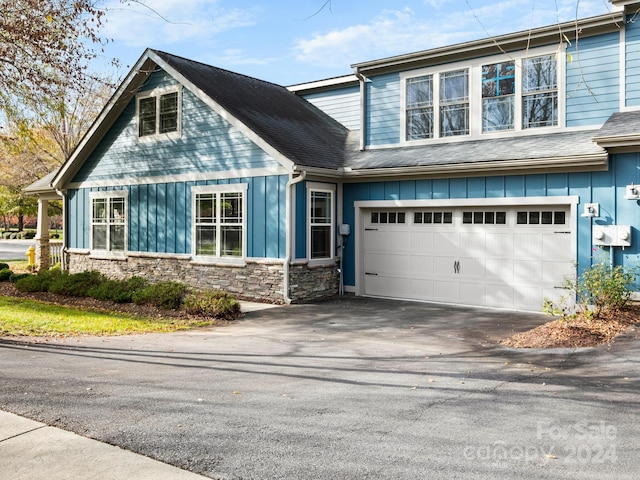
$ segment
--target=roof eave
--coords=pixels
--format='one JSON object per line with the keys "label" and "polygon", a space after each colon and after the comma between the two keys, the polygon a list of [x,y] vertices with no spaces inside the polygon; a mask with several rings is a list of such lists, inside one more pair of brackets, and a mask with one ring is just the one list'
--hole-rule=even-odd
{"label": "roof eave", "polygon": [[575,37],[575,32],[579,31],[581,36],[588,36],[600,33],[619,30],[624,23],[624,12],[620,11],[579,20],[518,32],[433,49],[376,60],[352,64],[357,74],[364,74],[383,73],[402,69],[426,67],[444,62],[452,62],[466,59],[535,47],[557,42],[565,36],[571,40]]}
{"label": "roof eave", "polygon": [[414,176],[431,176],[435,177],[444,176],[454,177],[471,176],[513,174],[513,172],[525,173],[530,172],[535,173],[555,171],[605,171],[608,167],[608,153],[603,153],[584,155],[573,157],[558,157],[538,159],[531,159],[490,161],[473,163],[446,164],[423,166],[352,169],[346,168],[343,173],[344,178],[404,177]]}
{"label": "roof eave", "polygon": [[608,136],[594,137],[593,141],[601,147],[606,148],[633,147],[640,147],[640,134],[630,134],[628,135],[620,135]]}

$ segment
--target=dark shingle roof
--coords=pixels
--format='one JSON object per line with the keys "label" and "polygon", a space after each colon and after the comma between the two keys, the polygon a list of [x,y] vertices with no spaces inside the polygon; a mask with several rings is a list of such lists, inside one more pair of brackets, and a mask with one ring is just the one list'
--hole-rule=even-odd
{"label": "dark shingle roof", "polygon": [[640,135],[640,111],[631,111],[627,112],[617,112],[612,114],[595,136],[596,138],[607,137],[617,137],[633,135]]}
{"label": "dark shingle roof", "polygon": [[561,158],[602,156],[606,158],[606,151],[593,142],[592,138],[597,131],[589,130],[501,138],[426,145],[422,146],[376,149],[359,152],[356,148],[348,148],[346,166],[354,170],[367,169],[407,167],[424,167],[457,164],[477,164],[481,162],[491,162]]}
{"label": "dark shingle roof", "polygon": [[342,166],[348,129],[297,95],[278,85],[159,51],[153,51],[163,60],[178,71],[193,84],[286,157],[298,165],[312,167],[336,169]]}

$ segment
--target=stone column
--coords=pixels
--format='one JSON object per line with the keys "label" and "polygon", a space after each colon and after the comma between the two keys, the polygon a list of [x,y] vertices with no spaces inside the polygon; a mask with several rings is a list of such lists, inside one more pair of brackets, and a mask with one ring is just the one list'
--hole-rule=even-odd
{"label": "stone column", "polygon": [[35,239],[36,243],[35,247],[36,251],[36,265],[38,265],[39,270],[45,270],[50,268],[50,256],[49,233],[48,200],[48,199],[40,197],[38,199],[38,209],[37,230]]}

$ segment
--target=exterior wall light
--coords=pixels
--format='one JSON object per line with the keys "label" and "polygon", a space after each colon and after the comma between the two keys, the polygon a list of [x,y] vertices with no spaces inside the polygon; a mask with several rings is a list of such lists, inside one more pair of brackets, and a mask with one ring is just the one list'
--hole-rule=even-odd
{"label": "exterior wall light", "polygon": [[630,200],[636,200],[640,199],[640,186],[637,186],[633,184],[631,184],[626,186],[626,193],[624,197],[625,199]]}
{"label": "exterior wall light", "polygon": [[585,203],[583,212],[580,217],[592,218],[599,217],[599,204],[597,203]]}

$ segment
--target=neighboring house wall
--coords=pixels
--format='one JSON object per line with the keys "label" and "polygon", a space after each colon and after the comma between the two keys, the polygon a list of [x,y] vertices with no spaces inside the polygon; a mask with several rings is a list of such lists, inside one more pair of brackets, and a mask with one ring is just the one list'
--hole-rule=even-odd
{"label": "neighboring house wall", "polygon": [[[613,155],[608,172],[566,173],[560,174],[431,179],[377,182],[345,183],[343,187],[344,193],[343,222],[355,225],[354,202],[365,200],[414,200],[484,198],[506,198],[578,195],[580,200],[577,212],[582,212],[584,202],[595,202],[600,204],[600,218],[593,220],[598,224],[632,225],[636,234],[635,226],[640,225],[640,208],[635,201],[623,200],[625,185],[632,182],[640,184],[640,153]],[[579,268],[583,269],[591,265],[592,257],[599,252],[591,249],[591,219],[578,217],[577,222],[577,247]],[[615,249],[615,263],[635,267],[640,261],[640,241],[634,236],[632,246],[624,250]],[[351,238],[347,244],[345,255],[345,286],[355,286],[355,261],[357,238]],[[608,255],[608,251],[600,251],[602,255]]]}
{"label": "neighboring house wall", "polygon": [[360,130],[360,91],[359,86],[353,86],[351,87],[344,87],[322,92],[312,93],[301,95],[309,102],[332,117],[350,130]]}

